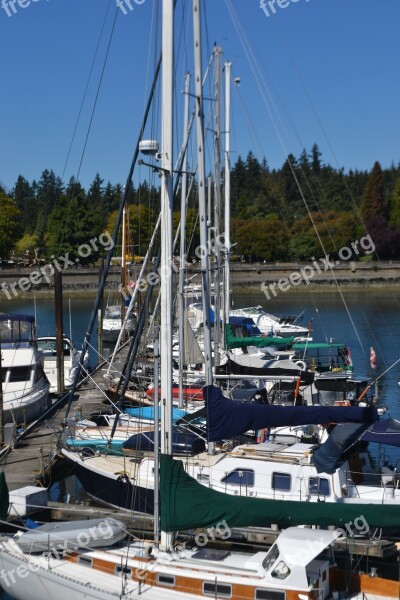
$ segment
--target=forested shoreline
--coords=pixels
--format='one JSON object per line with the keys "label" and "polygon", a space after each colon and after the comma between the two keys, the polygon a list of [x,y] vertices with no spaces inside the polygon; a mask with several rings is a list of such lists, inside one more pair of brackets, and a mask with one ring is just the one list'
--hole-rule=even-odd
{"label": "forested shoreline", "polygon": [[[383,169],[377,161],[369,171],[337,169],[323,162],[319,149],[315,144],[309,153],[304,150],[298,158],[290,154],[280,169],[270,169],[266,159],[259,161],[251,151],[244,160],[240,155],[231,170],[231,242],[235,244],[234,253],[246,260],[285,261],[305,261],[328,252],[334,257],[338,250],[368,233],[374,241],[375,254],[367,256],[358,255],[355,259],[395,260],[400,258],[400,164]],[[30,182],[20,174],[12,190],[0,185],[0,258],[32,263],[68,252],[73,261],[78,247],[106,231],[112,232],[123,189],[123,185],[106,183],[98,173],[86,191],[73,177],[66,185],[52,170],[45,169],[38,180]],[[128,192],[131,255],[144,256],[160,210],[160,195],[157,187],[144,181],[136,187],[131,186]],[[187,221],[188,254],[194,256],[199,242],[196,184],[194,180],[188,202]],[[178,224],[180,199],[177,197],[173,223]],[[100,249],[85,259],[88,264],[97,261]]]}

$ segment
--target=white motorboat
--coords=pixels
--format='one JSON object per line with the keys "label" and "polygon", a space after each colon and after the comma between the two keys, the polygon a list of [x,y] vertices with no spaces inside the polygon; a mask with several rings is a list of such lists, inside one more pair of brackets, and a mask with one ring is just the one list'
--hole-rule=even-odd
{"label": "white motorboat", "polygon": [[[57,366],[57,340],[55,336],[40,336],[38,339],[38,347],[44,356],[44,370],[50,383],[50,393],[57,393],[58,389],[58,384],[57,375],[58,371]],[[78,350],[70,338],[64,336],[63,341],[64,382],[65,389],[71,388],[75,375],[77,371],[82,352]],[[82,365],[81,375],[84,376],[89,369],[89,357],[86,355]]]}
{"label": "white motorboat", "polygon": [[23,426],[39,417],[49,406],[49,389],[50,385],[43,369],[44,355],[38,350],[35,326],[35,321],[32,316],[13,314],[0,314],[1,377],[2,381],[4,422]]}
{"label": "white motorboat", "polygon": [[310,333],[309,328],[294,324],[292,318],[275,316],[267,312],[262,306],[259,305],[255,307],[240,308],[230,311],[230,316],[251,318],[262,334],[268,334],[272,336],[289,337],[294,337],[297,341],[301,341],[304,339],[309,339]]}
{"label": "white motorboat", "polygon": [[[102,325],[102,331],[103,341],[112,343],[117,341],[123,324],[121,316],[121,306],[116,305],[106,307]],[[137,323],[137,317],[135,313],[131,313],[128,317],[125,329],[128,335],[132,335],[134,333]]]}

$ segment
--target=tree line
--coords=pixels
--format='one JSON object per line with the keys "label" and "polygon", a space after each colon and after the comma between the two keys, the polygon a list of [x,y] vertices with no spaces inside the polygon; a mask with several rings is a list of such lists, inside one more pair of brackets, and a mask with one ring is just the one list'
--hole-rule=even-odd
{"label": "tree line", "polygon": [[[236,244],[233,252],[247,260],[276,261],[300,261],[329,254],[334,257],[339,249],[369,233],[375,245],[375,257],[382,260],[400,259],[400,164],[383,169],[377,161],[369,171],[338,169],[323,163],[318,147],[315,143],[310,152],[303,151],[299,157],[289,155],[280,169],[271,169],[265,159],[259,161],[251,151],[244,160],[239,156],[231,171],[231,242]],[[78,247],[107,230],[112,232],[123,191],[123,186],[105,183],[98,173],[86,191],[73,177],[66,186],[52,170],[45,170],[38,181],[29,182],[21,174],[11,191],[0,185],[0,258],[16,257],[28,261],[42,260],[68,253],[73,261]],[[160,209],[160,190],[144,181],[136,188],[132,185],[127,192],[130,236],[132,241],[131,255],[145,255]],[[198,212],[195,180],[188,201],[186,237],[188,254],[193,256],[199,243]],[[173,223],[178,226],[180,201],[177,197]],[[95,262],[100,254],[94,253],[85,262]],[[360,260],[372,257],[357,256]]]}

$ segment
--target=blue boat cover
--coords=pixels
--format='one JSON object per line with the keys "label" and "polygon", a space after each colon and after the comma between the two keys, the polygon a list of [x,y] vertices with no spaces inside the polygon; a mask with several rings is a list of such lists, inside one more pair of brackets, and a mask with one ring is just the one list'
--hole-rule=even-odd
{"label": "blue boat cover", "polygon": [[[123,411],[131,416],[148,420],[154,421],[154,415],[155,411],[153,406],[149,407],[128,408]],[[185,417],[186,411],[182,409],[176,408],[174,406],[172,415],[173,423],[179,419]],[[161,418],[161,408],[159,408],[159,418]]]}
{"label": "blue boat cover", "polygon": [[347,424],[336,425],[326,441],[313,453],[313,461],[318,473],[334,473],[340,462],[342,454],[352,445],[359,440],[368,425],[356,423],[345,423]]}
{"label": "blue boat cover", "polygon": [[400,421],[389,418],[376,423],[363,434],[360,439],[367,442],[372,442],[389,445],[400,447]]}
{"label": "blue boat cover", "polygon": [[[186,432],[182,432],[173,430],[172,435],[172,453],[189,456],[194,456],[205,451],[205,444],[204,440],[193,434]],[[123,450],[154,452],[154,430],[132,435],[123,445]]]}
{"label": "blue boat cover", "polygon": [[229,324],[236,326],[243,326],[246,328],[248,336],[262,336],[260,329],[256,326],[254,322],[251,318],[239,316],[229,316]]}
{"label": "blue boat cover", "polygon": [[293,426],[311,424],[348,423],[348,422],[365,423],[369,425],[373,422],[378,420],[378,414],[376,408],[368,407],[299,406],[263,405],[263,404],[235,402],[224,397],[219,388],[214,386],[204,386],[204,395],[207,413],[207,438],[209,442],[227,439],[250,430],[258,430],[264,428],[282,426]]}

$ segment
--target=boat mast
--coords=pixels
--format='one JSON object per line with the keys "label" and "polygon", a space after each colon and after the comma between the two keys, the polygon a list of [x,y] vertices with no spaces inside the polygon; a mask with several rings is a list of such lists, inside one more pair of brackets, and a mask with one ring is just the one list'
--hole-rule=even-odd
{"label": "boat mast", "polygon": [[[206,201],[206,188],[204,142],[204,123],[203,108],[202,75],[201,36],[200,0],[193,0],[194,57],[195,61],[195,91],[196,113],[197,144],[198,152],[198,175],[199,207],[201,256],[202,293],[203,315],[204,345],[205,373],[205,381],[206,385],[213,385],[212,363],[211,332],[210,325],[210,286],[209,282],[210,264],[208,246],[208,219]],[[214,453],[214,444],[209,444],[209,453]]]}
{"label": "boat mast", "polygon": [[184,150],[182,166],[181,195],[180,232],[180,254],[179,277],[179,376],[179,407],[183,409],[183,381],[184,359],[184,326],[183,324],[185,312],[185,305],[184,292],[186,265],[186,207],[187,185],[187,142],[189,131],[189,102],[190,80],[190,75],[188,72],[185,77],[185,87],[184,92],[185,96],[184,107],[184,122],[183,126],[184,140],[183,146]]}
{"label": "boat mast", "polygon": [[214,59],[215,91],[215,119],[214,142],[214,255],[215,264],[214,277],[214,302],[215,308],[214,331],[214,359],[215,365],[219,365],[220,331],[220,307],[221,303],[220,294],[220,266],[221,255],[219,242],[220,238],[221,197],[221,185],[220,142],[221,129],[220,124],[220,115],[221,95],[220,91],[221,83],[221,71],[220,62],[222,51],[221,47],[215,47],[213,51]]}
{"label": "boat mast", "polygon": [[225,62],[225,150],[225,165],[224,169],[225,193],[224,220],[225,230],[224,234],[225,238],[225,291],[224,314],[224,331],[225,329],[225,324],[229,323],[230,299],[230,273],[229,269],[230,263],[230,88],[231,66],[231,62]]}
{"label": "boat mast", "polygon": [[[160,339],[160,349],[161,369],[160,373],[161,395],[161,453],[172,455],[172,322],[173,318],[172,309],[172,228],[173,194],[172,178],[173,172],[173,81],[174,53],[173,49],[174,29],[174,5],[173,0],[163,0],[162,7],[162,54],[163,58],[162,81],[162,120],[161,201],[161,263],[160,302],[161,312]],[[172,534],[167,532],[161,532],[161,549],[169,549],[172,545]]]}
{"label": "boat mast", "polygon": [[[121,266],[121,284],[122,288],[121,303],[121,329],[124,322],[125,316],[125,300],[124,296],[126,291],[126,265],[127,243],[127,215],[126,206],[125,204],[123,211],[122,236]],[[123,334],[123,340],[125,340],[125,331]]]}

